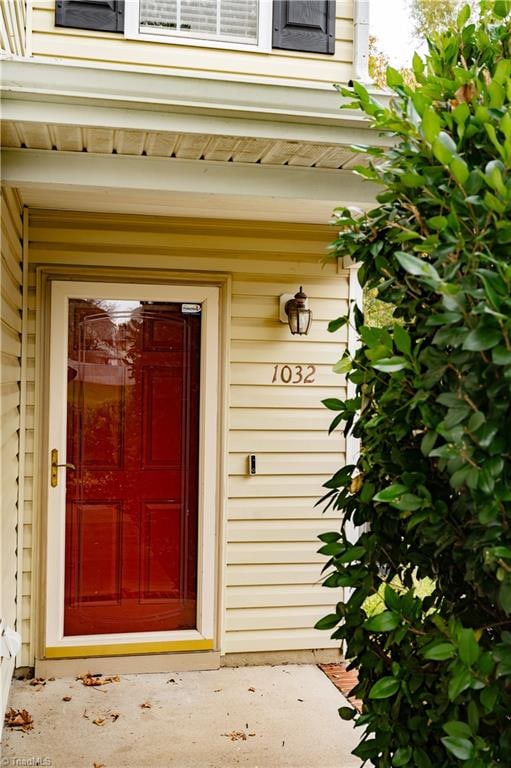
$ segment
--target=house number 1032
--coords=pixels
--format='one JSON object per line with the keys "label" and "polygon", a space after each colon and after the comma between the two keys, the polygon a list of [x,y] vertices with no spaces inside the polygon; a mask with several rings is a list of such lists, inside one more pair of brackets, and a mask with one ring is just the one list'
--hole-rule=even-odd
{"label": "house number 1032", "polygon": [[288,365],[274,364],[272,383],[276,383],[280,382],[286,384],[310,384],[315,382],[316,366],[310,364],[306,365]]}

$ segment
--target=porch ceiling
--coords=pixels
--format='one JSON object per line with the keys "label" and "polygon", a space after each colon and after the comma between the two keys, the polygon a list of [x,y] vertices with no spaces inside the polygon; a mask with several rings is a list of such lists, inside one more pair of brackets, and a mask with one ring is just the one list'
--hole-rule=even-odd
{"label": "porch ceiling", "polygon": [[347,144],[255,137],[245,137],[204,133],[171,132],[103,127],[96,127],[10,120],[3,120],[1,124],[2,146],[9,148],[23,148],[53,151],[84,152],[93,154],[159,157],[218,162],[225,162],[332,169],[349,169],[364,162],[363,156],[356,155]]}

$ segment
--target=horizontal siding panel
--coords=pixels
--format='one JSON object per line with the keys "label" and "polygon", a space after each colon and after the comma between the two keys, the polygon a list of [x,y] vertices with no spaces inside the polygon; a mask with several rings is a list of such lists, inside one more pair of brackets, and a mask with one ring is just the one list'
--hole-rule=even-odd
{"label": "horizontal siding panel", "polygon": [[323,606],[317,606],[283,607],[275,607],[277,608],[230,609],[226,611],[225,627],[227,632],[234,631],[280,629],[312,629],[317,621],[327,612]]}
{"label": "horizontal siding panel", "polygon": [[252,542],[250,543],[228,543],[227,550],[227,563],[232,564],[296,564],[324,562],[325,558],[317,553],[317,544],[313,542],[306,543],[286,542]]}
{"label": "horizontal siding panel", "polygon": [[[256,469],[257,475],[267,476],[272,475],[282,475],[286,476],[295,475],[315,475],[332,474],[339,469],[340,458],[334,454],[299,454],[295,453],[291,455],[274,453],[276,454],[264,454],[256,455]],[[228,466],[230,476],[240,475],[245,476],[249,475],[248,468],[248,454],[230,454]]]}
{"label": "horizontal siding panel", "polygon": [[19,357],[2,352],[0,354],[0,362],[2,374],[2,381],[6,382],[17,383],[20,378],[20,362]]}
{"label": "horizontal siding panel", "polygon": [[300,417],[299,409],[304,408],[326,411],[325,407],[322,403],[323,399],[339,396],[339,390],[336,386],[324,387],[305,385],[294,385],[291,396],[287,387],[242,386],[231,385],[231,406],[238,408],[242,407],[267,408],[288,408],[295,409],[297,421]]}
{"label": "horizontal siding panel", "polygon": [[[240,295],[234,294],[231,309],[232,317],[274,318],[279,316],[279,296],[260,296]],[[327,299],[321,299],[315,298],[309,300],[309,306],[312,312],[314,319],[319,320],[329,321],[348,312],[348,305],[345,300]]]}
{"label": "horizontal siding panel", "polygon": [[227,526],[227,542],[300,542],[315,543],[316,549],[323,545],[317,538],[318,534],[325,532],[326,526],[324,520],[285,520],[247,521],[230,521]]}
{"label": "horizontal siding panel", "polygon": [[340,519],[340,513],[331,509],[324,514],[321,505],[315,506],[315,499],[285,498],[270,498],[241,498],[229,500],[227,506],[228,519],[232,521],[237,520],[243,520],[255,522],[262,520],[291,520],[295,521],[304,519],[324,522],[325,530],[338,527],[337,523]]}
{"label": "horizontal siding panel", "polygon": [[351,75],[351,64],[353,57],[353,44],[351,40],[341,39],[336,41],[335,57],[274,50],[271,55],[253,52],[228,51],[212,48],[141,41],[132,41],[113,34],[90,33],[84,30],[58,30],[53,27],[51,18],[46,15],[46,22],[50,21],[50,29],[42,31],[40,20],[44,15],[36,14],[34,30],[32,34],[33,55],[40,57],[56,57],[60,59],[98,61],[131,67],[135,61],[138,66],[149,66],[160,69],[185,70],[192,72],[228,72],[241,75],[301,81],[315,81],[321,83],[346,82]]}
{"label": "horizontal siding panel", "polygon": [[[82,244],[70,249],[66,246],[63,250],[59,246],[51,247],[46,244],[42,247],[38,246],[32,247],[32,256],[43,262],[50,264],[87,262],[89,267],[103,267],[108,264],[114,267],[129,268],[133,270],[143,268],[168,269],[171,263],[173,269],[188,270],[193,259],[193,269],[202,271],[229,272],[233,267],[233,259],[215,256],[211,253],[199,254],[192,246],[189,253],[185,254],[183,249],[176,250],[171,247],[159,249],[159,253],[154,248],[141,259],[140,249],[127,246],[121,250],[111,250],[100,247],[96,249],[92,246],[88,248]],[[240,272],[282,275],[284,271],[289,275],[295,275],[293,282],[288,283],[284,292],[288,293],[297,291],[296,285],[299,281],[316,274],[319,268],[313,259],[309,262],[291,261],[281,263],[277,258],[253,260],[242,257],[236,260],[236,271]]]}
{"label": "horizontal siding panel", "polygon": [[[207,251],[213,256],[220,255],[224,257],[230,254],[236,258],[249,254],[258,260],[262,254],[270,254],[302,263],[309,258],[315,263],[324,255],[323,249],[329,243],[320,243],[319,238],[312,240],[293,239],[293,230],[288,229],[289,237],[284,240],[261,235],[256,231],[249,237],[246,233],[230,232],[228,226],[219,230],[212,229],[211,233],[190,230],[183,232],[163,228],[159,230],[149,222],[145,226],[120,228],[113,226],[101,228],[91,222],[91,226],[87,231],[87,247],[98,246],[106,250],[110,247],[116,251],[125,248],[149,251],[172,248],[177,254],[181,250]],[[60,244],[75,246],[79,241],[77,236],[80,230],[72,226],[44,227],[39,228],[36,222],[31,230],[31,240],[35,243],[50,243],[54,246]],[[335,270],[335,263],[326,264]]]}
{"label": "horizontal siding panel", "polygon": [[[271,408],[259,408],[255,409],[249,407],[231,407],[230,416],[230,430],[288,430],[292,432],[296,430],[323,430],[325,435],[334,416],[333,412],[329,411],[324,407],[320,409],[300,409],[298,413],[296,409],[291,409],[278,411]],[[336,391],[335,397],[343,397],[345,393],[341,390]],[[337,430],[336,435],[340,435],[341,431]],[[337,438],[333,434],[332,441]]]}
{"label": "horizontal siding panel", "polygon": [[[255,296],[278,296],[296,292],[288,280],[272,281],[262,282],[256,279],[250,280],[239,279],[243,276],[235,276],[232,287],[233,295],[248,294]],[[310,298],[348,299],[349,293],[349,285],[346,277],[337,275],[336,277],[328,280],[322,279],[312,279],[303,287]],[[298,290],[298,284],[295,289]]]}
{"label": "horizontal siding panel", "polygon": [[[231,359],[233,363],[239,362],[246,363],[270,363],[273,376],[273,367],[276,363],[294,365],[299,364],[326,365],[333,366],[341,357],[343,349],[339,344],[324,343],[320,344],[307,340],[310,337],[302,337],[299,343],[293,342],[290,338],[282,341],[267,340],[256,345],[252,341],[235,339],[231,341]],[[337,376],[332,378],[333,382],[342,382],[343,378]],[[328,341],[337,341],[334,336]]]}
{"label": "horizontal siding panel", "polygon": [[268,453],[283,452],[287,454],[301,453],[305,446],[308,453],[334,453],[338,456],[344,449],[344,439],[337,439],[327,435],[325,431],[304,431],[296,430],[289,434],[286,430],[276,431],[251,431],[245,429],[231,431],[229,438],[229,448],[231,452],[262,453]]}
{"label": "horizontal siding panel", "polygon": [[[225,652],[243,652],[249,650],[253,652],[260,651],[281,651],[307,649],[339,648],[341,643],[337,640],[331,640],[328,632],[322,632],[312,629],[308,630],[298,629],[285,629],[287,630],[242,631],[226,633],[225,642]],[[338,659],[341,660],[341,654]]]}
{"label": "horizontal siding panel", "polygon": [[228,564],[226,570],[226,586],[286,585],[297,585],[301,584],[312,585],[321,583],[321,563],[317,562],[313,564],[308,563],[294,564],[283,563],[254,565],[242,564]]}
{"label": "horizontal siding panel", "polygon": [[[277,319],[234,318],[231,327],[231,339],[238,340],[269,341],[273,343],[280,341],[293,344],[300,344],[303,339],[299,336],[291,336],[288,325],[281,322]],[[336,346],[340,342],[346,343],[346,329],[342,329],[335,337],[327,331],[327,321],[317,321],[313,320],[311,328],[307,336],[308,342],[320,342],[329,343]]]}
{"label": "horizontal siding panel", "polygon": [[21,333],[21,319],[20,296],[4,293],[4,287],[7,291],[8,285],[4,284],[2,287],[1,296],[1,307],[2,321],[12,329],[18,333]]}
{"label": "horizontal siding panel", "polygon": [[241,498],[272,497],[276,499],[280,497],[290,497],[301,498],[310,497],[316,501],[323,496],[325,490],[321,485],[332,476],[328,474],[296,477],[290,476],[257,476],[246,477],[232,476],[229,481],[229,498]]}
{"label": "horizontal siding panel", "polygon": [[341,591],[324,588],[320,585],[312,586],[291,584],[265,587],[259,586],[244,586],[228,587],[226,591],[226,605],[227,609],[238,608],[252,608],[286,606],[330,606],[341,597]]}
{"label": "horizontal siding panel", "polygon": [[1,321],[0,340],[0,348],[4,353],[15,356],[20,356],[21,352],[21,345],[19,332],[8,324]]}

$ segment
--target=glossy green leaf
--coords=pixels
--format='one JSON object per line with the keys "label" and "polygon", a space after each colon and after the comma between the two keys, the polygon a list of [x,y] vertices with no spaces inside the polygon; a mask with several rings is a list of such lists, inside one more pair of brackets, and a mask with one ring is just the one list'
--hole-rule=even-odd
{"label": "glossy green leaf", "polygon": [[371,617],[365,621],[363,626],[367,631],[376,632],[389,632],[395,629],[400,623],[400,616],[392,611],[383,611],[383,612]]}
{"label": "glossy green leaf", "polygon": [[441,740],[447,750],[460,760],[465,761],[470,759],[474,753],[474,747],[472,742],[467,739],[455,736],[448,736],[441,739]]}
{"label": "glossy green leaf", "polygon": [[380,679],[373,685],[369,692],[368,699],[386,699],[396,694],[400,687],[400,681],[394,677],[388,676]]}
{"label": "glossy green leaf", "polygon": [[392,766],[395,768],[400,768],[409,764],[411,760],[412,756],[412,747],[408,746],[409,747],[399,747],[394,754],[392,760]]}
{"label": "glossy green leaf", "polygon": [[396,252],[395,256],[405,271],[413,275],[431,279],[437,281],[441,280],[438,273],[432,264],[411,254],[403,252]]}
{"label": "glossy green leaf", "polygon": [[318,630],[327,630],[331,629],[336,626],[339,622],[339,616],[336,614],[330,614],[320,619],[316,624],[314,628]]}
{"label": "glossy green leaf", "polygon": [[455,648],[452,643],[444,641],[435,641],[423,649],[422,652],[423,657],[428,660],[440,661],[444,661],[453,657],[455,653]]}
{"label": "glossy green leaf", "polygon": [[374,495],[373,500],[387,503],[393,501],[408,491],[408,487],[401,484],[393,484]]}

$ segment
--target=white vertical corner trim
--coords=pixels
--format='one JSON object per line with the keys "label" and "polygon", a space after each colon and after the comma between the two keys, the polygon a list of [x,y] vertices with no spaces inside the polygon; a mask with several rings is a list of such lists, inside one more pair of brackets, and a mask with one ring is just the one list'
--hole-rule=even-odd
{"label": "white vertical corner trim", "polygon": [[47,646],[65,648],[87,644],[103,645],[108,656],[108,646],[116,643],[153,642],[178,640],[215,639],[216,583],[216,550],[217,504],[210,501],[218,498],[217,469],[218,458],[219,394],[219,288],[215,286],[162,284],[130,284],[62,281],[54,280],[51,290],[50,371],[50,410],[48,451],[56,447],[63,462],[66,455],[67,334],[61,331],[68,328],[68,301],[72,298],[147,300],[200,303],[202,307],[202,320],[200,393],[199,507],[197,629],[185,630],[66,636],[64,630],[65,502],[65,476],[63,472],[56,488],[47,487],[47,527],[46,614],[45,640]]}
{"label": "white vertical corner trim", "polygon": [[368,64],[369,54],[369,0],[353,0],[354,47],[353,62],[353,78],[358,81],[365,83],[369,82]]}
{"label": "white vertical corner trim", "polygon": [[[348,350],[351,356],[354,355],[359,344],[359,336],[356,330],[354,318],[354,314],[355,306],[362,310],[363,294],[362,288],[358,279],[358,263],[352,263],[349,269],[349,313],[348,336]],[[348,465],[357,463],[360,451],[360,441],[350,433],[346,439],[346,464]],[[362,531],[350,522],[346,526],[346,532],[349,540],[355,542]],[[353,398],[356,393],[356,387],[352,382],[348,381],[347,386],[347,398]]]}
{"label": "white vertical corner trim", "polygon": [[[28,273],[29,209],[24,206],[22,214],[23,237],[22,246],[22,310],[21,343],[20,390],[19,445],[18,450],[19,458],[17,529],[17,580],[16,589],[17,593],[16,622],[17,629],[21,632],[23,616],[23,569],[24,547],[25,495],[26,436],[26,409],[28,354],[28,296],[29,288]],[[17,665],[22,666],[21,658],[18,654]]]}

